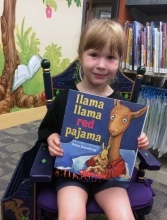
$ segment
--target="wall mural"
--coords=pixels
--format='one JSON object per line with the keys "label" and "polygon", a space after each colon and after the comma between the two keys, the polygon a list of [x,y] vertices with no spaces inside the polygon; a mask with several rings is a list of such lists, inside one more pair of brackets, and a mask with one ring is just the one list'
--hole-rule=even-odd
{"label": "wall mural", "polygon": [[[56,0],[37,0],[35,4],[33,0],[28,1],[22,0],[4,0],[2,5],[3,9],[1,20],[1,36],[2,42],[0,42],[0,114],[16,111],[28,108],[37,107],[45,105],[45,101],[42,71],[40,64],[43,58],[49,59],[51,63],[51,74],[55,75],[63,71],[75,58],[77,54],[74,55],[75,47],[67,48],[70,43],[73,47],[73,41],[77,39],[81,27],[82,15],[82,9],[81,0],[64,0],[60,1]],[[69,35],[72,34],[69,40],[68,34],[64,33],[66,29],[63,24],[69,20],[71,19],[71,26],[71,32],[68,31]],[[32,6],[32,10],[36,10],[36,15],[31,9],[30,5],[38,4],[38,10]],[[67,17],[60,17],[68,12],[66,11],[71,11],[71,16]],[[24,2],[24,13],[18,10],[23,7],[21,2]],[[76,18],[74,17],[76,12],[81,16]],[[47,29],[49,23],[54,28]],[[69,57],[69,49],[73,55]],[[35,22],[39,22],[37,27],[35,26]],[[70,42],[72,39],[72,45]]]}

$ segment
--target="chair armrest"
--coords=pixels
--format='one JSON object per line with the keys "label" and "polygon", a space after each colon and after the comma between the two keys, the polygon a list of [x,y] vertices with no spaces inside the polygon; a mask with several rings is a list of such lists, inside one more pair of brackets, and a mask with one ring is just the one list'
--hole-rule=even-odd
{"label": "chair armrest", "polygon": [[149,151],[150,150],[139,150],[138,152],[138,156],[141,161],[142,167],[143,169],[152,170],[160,170],[161,164]]}
{"label": "chair armrest", "polygon": [[53,167],[55,158],[50,155],[48,150],[48,146],[45,144],[41,144],[41,146],[40,146],[37,154],[31,169],[30,174],[30,180],[34,182],[51,182],[53,173]]}

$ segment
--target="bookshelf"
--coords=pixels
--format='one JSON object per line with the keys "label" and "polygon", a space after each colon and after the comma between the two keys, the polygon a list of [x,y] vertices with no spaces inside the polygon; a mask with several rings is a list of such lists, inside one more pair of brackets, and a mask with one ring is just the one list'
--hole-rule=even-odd
{"label": "bookshelf", "polygon": [[109,18],[114,19],[118,17],[118,13],[120,4],[120,0],[86,0],[86,4],[85,17],[86,18],[85,23],[93,18]]}
{"label": "bookshelf", "polygon": [[[126,21],[131,21],[129,22],[137,21],[143,24],[147,24],[145,23],[153,21],[158,22],[162,21],[167,23],[167,0],[120,0],[120,3],[118,13],[118,20],[121,24],[123,26]],[[167,176],[167,167],[166,163],[167,153],[160,158],[159,159],[162,165],[161,166],[161,170],[153,173],[154,172],[147,173],[146,177],[148,177],[164,184],[166,184],[165,178],[166,180]],[[167,74],[157,74],[153,72],[146,72],[145,77],[146,78],[150,81],[157,81],[166,80],[167,78]],[[123,69],[122,71],[130,78],[135,78],[136,71],[127,69]],[[151,152],[157,157],[158,153],[157,151],[150,149]]]}
{"label": "bookshelf", "polygon": [[[145,26],[147,21],[151,23],[153,20],[157,25],[161,21],[166,23],[167,25],[167,12],[166,14],[167,8],[167,0],[139,0],[141,1],[135,0],[120,0],[119,10],[118,15],[118,20],[124,27],[125,22],[128,21],[132,23],[135,21],[139,22]],[[155,73],[152,71],[147,71],[145,75],[151,77],[153,77],[155,81],[158,77],[167,79],[167,73],[163,70],[164,72],[159,71],[161,72],[159,74]],[[121,70],[126,74],[135,74],[136,72],[132,70],[126,69]]]}

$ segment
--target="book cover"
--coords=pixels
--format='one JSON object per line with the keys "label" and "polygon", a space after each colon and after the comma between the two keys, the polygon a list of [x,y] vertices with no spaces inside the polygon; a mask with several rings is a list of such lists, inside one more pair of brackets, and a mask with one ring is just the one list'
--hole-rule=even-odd
{"label": "book cover", "polygon": [[12,85],[12,92],[13,92],[22,85],[28,80],[32,78],[41,66],[42,57],[39,56],[41,55],[33,55],[29,61],[28,65],[27,66],[23,64],[20,64],[15,71],[13,78]]}
{"label": "book cover", "polygon": [[93,95],[77,91],[69,90],[68,98],[60,138],[61,146],[64,152],[62,157],[56,157],[54,167],[59,169],[68,171],[85,177],[103,179],[114,179],[122,181],[129,181],[132,175],[137,153],[137,139],[140,135],[143,128],[148,107],[145,105],[112,99]]}

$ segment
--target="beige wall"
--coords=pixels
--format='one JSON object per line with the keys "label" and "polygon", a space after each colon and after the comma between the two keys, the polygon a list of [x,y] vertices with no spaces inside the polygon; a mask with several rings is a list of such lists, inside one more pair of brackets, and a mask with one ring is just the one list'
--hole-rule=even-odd
{"label": "beige wall", "polygon": [[[72,61],[76,57],[77,53],[76,54],[77,48],[78,39],[80,32],[82,19],[83,1],[81,0],[81,7],[77,7],[73,0],[72,4],[69,8],[66,0],[62,0],[56,1],[57,9],[56,13],[52,8],[52,18],[46,18],[45,10],[46,6],[44,5],[42,0],[16,0],[16,24],[20,27],[23,19],[25,16],[25,29],[31,26],[36,33],[41,42],[40,53],[43,54],[44,52],[44,48],[48,45],[53,42],[62,47],[62,58],[68,58]],[[0,16],[3,12],[3,0],[0,0]],[[0,33],[0,43],[1,41],[1,31]]]}

